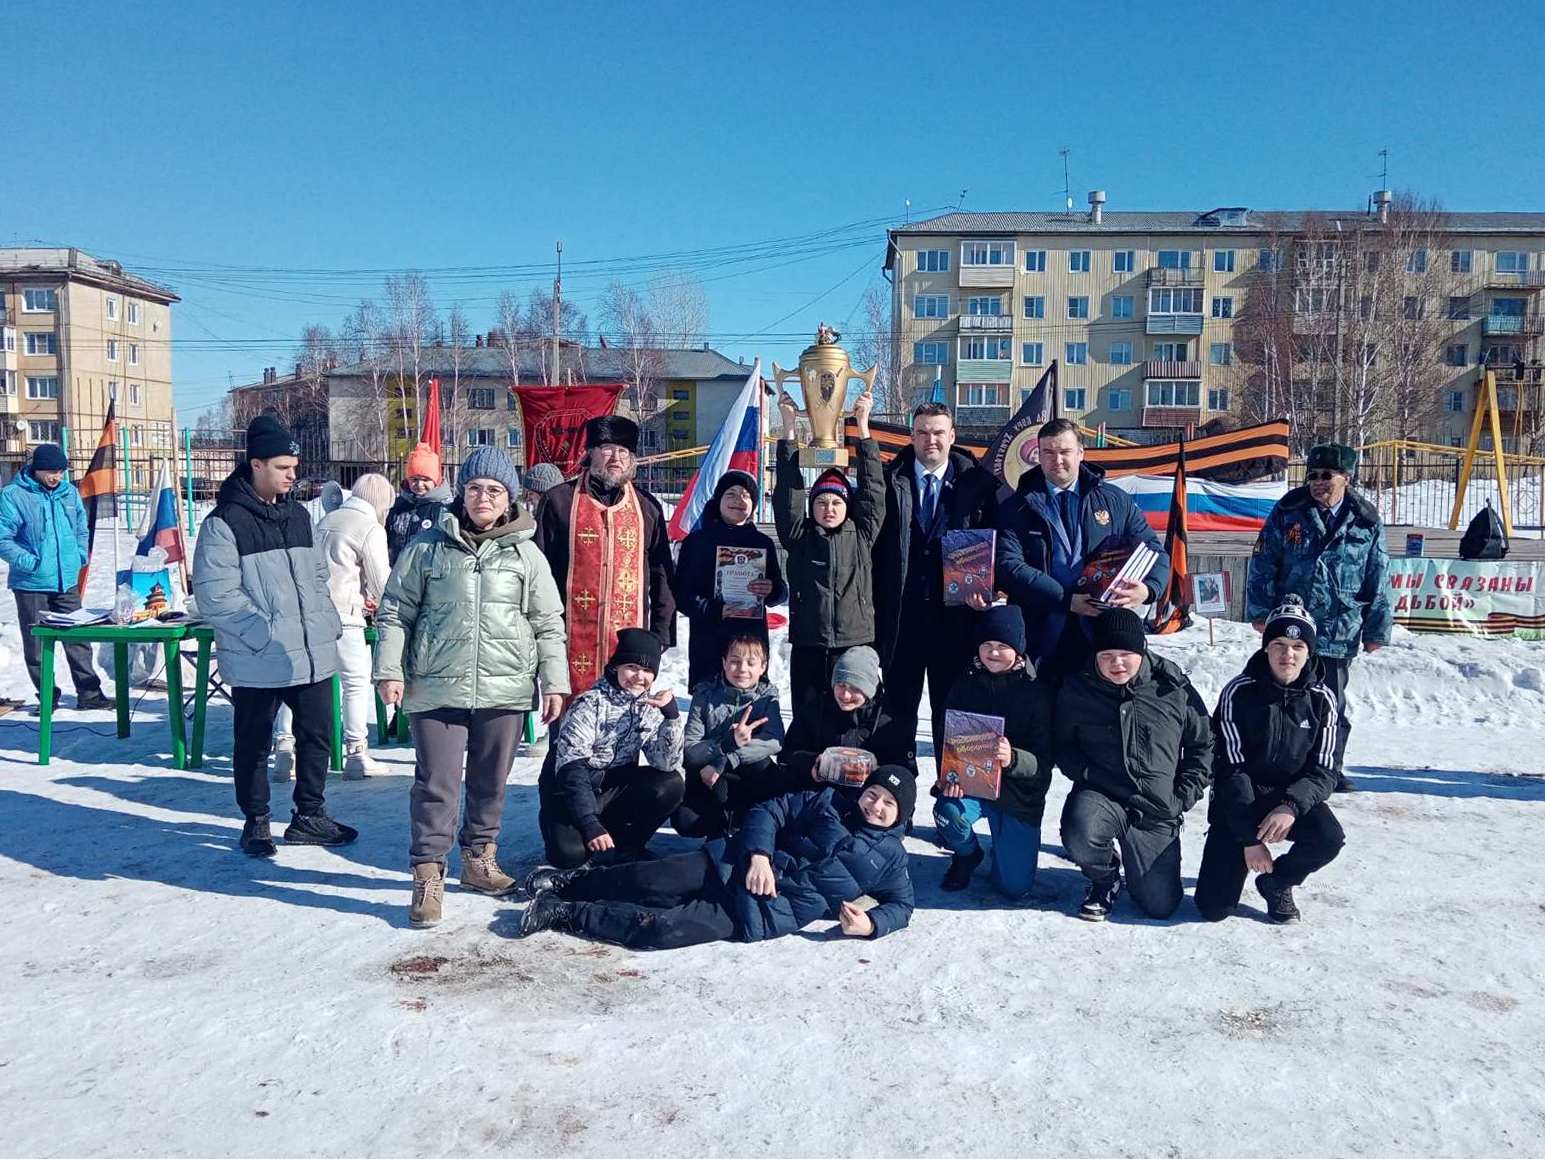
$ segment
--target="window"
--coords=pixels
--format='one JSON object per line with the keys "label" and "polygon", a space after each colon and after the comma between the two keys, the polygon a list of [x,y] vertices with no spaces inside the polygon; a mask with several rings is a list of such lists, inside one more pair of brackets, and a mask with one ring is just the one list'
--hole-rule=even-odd
{"label": "window", "polygon": [[1418,296],[1406,296],[1403,301],[1403,317],[1408,320],[1418,320],[1424,317],[1424,301]]}
{"label": "window", "polygon": [[1185,342],[1155,342],[1153,346],[1153,359],[1159,361],[1187,361],[1189,356],[1189,344]]}
{"label": "window", "polygon": [[1209,357],[1209,364],[1217,366],[1227,366],[1232,364],[1232,351],[1231,344],[1227,342],[1210,344]]}
{"label": "window", "polygon": [[1427,266],[1427,250],[1423,248],[1416,248],[1407,256],[1406,269],[1407,273],[1425,273]]}
{"label": "window", "polygon": [[1158,267],[1165,269],[1187,269],[1191,268],[1192,252],[1187,250],[1159,250],[1157,256]]}
{"label": "window", "polygon": [[140,349],[138,343],[130,342],[128,345],[128,365],[133,366],[139,365],[140,357]]}
{"label": "window", "polygon": [[1525,312],[1525,299],[1521,297],[1498,297],[1493,299],[1489,312],[1492,317],[1514,317],[1521,318]]}
{"label": "window", "polygon": [[1371,295],[1364,294],[1359,297],[1359,317],[1366,321],[1372,317],[1373,309],[1373,300]]}
{"label": "window", "polygon": [[1471,300],[1469,295],[1463,296],[1450,296],[1448,300],[1448,319],[1453,320],[1468,320],[1471,315]]}
{"label": "window", "polygon": [[1227,411],[1229,407],[1229,391],[1225,388],[1208,388],[1208,409],[1215,411]]}
{"label": "window", "polygon": [[143,431],[141,426],[137,424],[131,424],[129,428],[130,441],[131,445],[136,446],[142,445],[143,437]]}
{"label": "window", "polygon": [[1072,319],[1087,319],[1089,315],[1089,298],[1085,296],[1070,296],[1067,301],[1067,318]]}
{"label": "window", "polygon": [[17,348],[16,332],[13,328],[7,327],[0,331],[0,347],[6,352],[15,353]]}
{"label": "window", "polygon": [[691,393],[688,389],[680,388],[672,389],[672,398],[676,401],[690,401],[691,397]]}
{"label": "window", "polygon": [[1220,273],[1233,273],[1235,269],[1235,250],[1218,250],[1213,252],[1213,271]]}
{"label": "window", "polygon": [[521,445],[521,431],[519,427],[515,426],[507,427],[507,439],[506,444],[508,449],[518,449]]}
{"label": "window", "polygon": [[1444,359],[1445,363],[1451,366],[1462,367],[1468,365],[1468,346],[1464,343],[1453,343],[1445,346]]}
{"label": "window", "polygon": [[1002,298],[995,296],[987,297],[972,297],[965,300],[965,313],[975,316],[1002,316],[1003,310]]}
{"label": "window", "polygon": [[1071,411],[1082,411],[1087,409],[1087,389],[1082,387],[1064,389],[1064,410]]}
{"label": "window", "polygon": [[1007,360],[1011,359],[1012,340],[1007,337],[993,337],[970,335],[960,337],[960,358],[965,359],[974,359]]}
{"label": "window", "polygon": [[1135,250],[1118,250],[1113,252],[1113,270],[1117,273],[1132,273],[1135,268]]}
{"label": "window", "polygon": [[1086,364],[1088,360],[1088,344],[1084,342],[1070,342],[1065,344],[1065,362],[1071,365],[1079,365]]}
{"label": "window", "polygon": [[1023,342],[1021,349],[1021,364],[1029,366],[1039,366],[1044,364],[1044,347],[1042,342]]}
{"label": "window", "polygon": [[1364,253],[1364,267],[1366,272],[1373,273],[1378,271],[1380,263],[1380,254],[1376,251],[1368,251]]}
{"label": "window", "polygon": [[61,442],[60,422],[43,420],[29,419],[27,422],[29,442],[37,444],[46,443],[53,443],[57,444]]}
{"label": "window", "polygon": [[1462,413],[1464,409],[1464,392],[1459,390],[1445,391],[1444,409],[1450,413]]}
{"label": "window", "polygon": [[947,318],[950,313],[950,301],[948,295],[915,295],[914,300],[914,318]]}
{"label": "window", "polygon": [[142,399],[142,386],[138,383],[131,383],[129,387],[129,401],[131,405],[137,406],[141,405]]}
{"label": "window", "polygon": [[467,430],[467,443],[468,447],[492,446],[494,442],[494,432],[492,428],[478,428]]}
{"label": "window", "polygon": [[[474,387],[468,389],[468,405],[470,409],[490,410],[495,408],[495,392],[493,388]],[[487,444],[474,444],[478,445],[489,445]]]}
{"label": "window", "polygon": [[1034,273],[1045,272],[1047,252],[1043,250],[1031,250],[1025,252],[1025,261],[1024,266],[1025,272]]}
{"label": "window", "polygon": [[117,339],[109,338],[106,343],[106,357],[108,361],[118,361],[119,357],[119,342]]}
{"label": "window", "polygon": [[1146,383],[1146,405],[1152,407],[1164,406],[1171,407],[1200,407],[1200,383],[1195,380],[1154,380]]}
{"label": "window", "polygon": [[949,252],[945,250],[919,250],[917,254],[917,271],[922,272],[949,272]]}
{"label": "window", "polygon": [[1161,287],[1149,289],[1149,313],[1184,313],[1201,314],[1202,310],[1203,291],[1199,288],[1174,288]]}
{"label": "window", "polygon": [[1261,249],[1258,254],[1257,267],[1260,272],[1275,272],[1281,269],[1280,255],[1273,249]]}
{"label": "window", "polygon": [[126,320],[129,325],[140,325],[140,304],[133,301],[126,302]]}
{"label": "window", "polygon": [[1463,445],[1462,437],[1458,435],[1449,435],[1447,440],[1449,446],[1457,448]]}
{"label": "window", "polygon": [[1126,411],[1130,409],[1132,393],[1130,389],[1122,388],[1110,388],[1107,393],[1108,407],[1111,411]]}
{"label": "window", "polygon": [[58,389],[58,376],[27,376],[27,398],[31,400],[57,400],[59,396]]}
{"label": "window", "polygon": [[1075,273],[1086,273],[1090,271],[1091,265],[1091,250],[1072,250],[1068,252],[1069,266],[1069,271]]}
{"label": "window", "polygon": [[1041,319],[1045,317],[1045,296],[1024,296],[1023,301],[1023,307],[1024,317],[1028,319]]}
{"label": "window", "polygon": [[1113,365],[1130,365],[1132,361],[1132,343],[1128,341],[1110,343],[1108,362]]}
{"label": "window", "polygon": [[1521,357],[1521,346],[1511,343],[1499,343],[1481,348],[1481,361],[1484,365],[1493,366],[1510,366],[1517,363]]}
{"label": "window", "polygon": [[1130,295],[1113,295],[1110,300],[1111,308],[1111,318],[1116,319],[1131,319],[1134,315],[1134,297]]}
{"label": "window", "polygon": [[1233,318],[1233,297],[1212,297],[1211,302],[1211,317],[1223,319]]}
{"label": "window", "polygon": [[1456,250],[1451,253],[1451,273],[1470,273],[1472,269],[1472,250]]}
{"label": "window", "polygon": [[975,406],[1006,407],[1008,403],[1008,384],[990,383],[960,383],[957,387],[957,406]]}
{"label": "window", "polygon": [[1529,253],[1520,251],[1498,251],[1495,255],[1495,271],[1501,273],[1523,273],[1529,270]]}
{"label": "window", "polygon": [[52,332],[43,332],[27,331],[25,335],[25,352],[29,355],[57,355],[57,342],[56,335]]}
{"label": "window", "polygon": [[106,320],[115,322],[118,318],[118,301],[116,297],[110,296],[104,297]]}
{"label": "window", "polygon": [[962,243],[962,265],[1014,266],[1015,243],[1011,241],[971,241]]}
{"label": "window", "polygon": [[52,312],[57,310],[57,297],[55,289],[24,289],[23,294],[23,312]]}
{"label": "window", "polygon": [[0,390],[7,396],[15,397],[17,388],[17,382],[16,371],[12,370],[5,370],[0,376]]}
{"label": "window", "polygon": [[923,365],[943,365],[949,363],[949,343],[945,341],[926,341],[914,343],[914,362]]}

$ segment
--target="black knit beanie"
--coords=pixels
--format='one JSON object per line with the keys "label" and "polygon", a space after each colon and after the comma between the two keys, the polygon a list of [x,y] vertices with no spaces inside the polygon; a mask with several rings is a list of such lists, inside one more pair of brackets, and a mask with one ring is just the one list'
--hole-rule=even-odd
{"label": "black knit beanie", "polygon": [[658,637],[646,630],[638,628],[627,628],[619,631],[616,646],[606,666],[607,673],[613,673],[624,664],[634,664],[658,675],[660,667],[662,647]]}
{"label": "black knit beanie", "polygon": [[865,780],[864,789],[877,785],[890,793],[896,800],[898,807],[897,824],[902,825],[911,820],[915,808],[917,788],[916,779],[906,767],[892,764],[880,766]]}
{"label": "black knit beanie", "polygon": [[1295,594],[1288,594],[1280,606],[1272,611],[1264,627],[1262,638],[1263,647],[1274,639],[1281,637],[1304,641],[1312,654],[1317,650],[1317,630],[1315,622],[1308,612],[1299,596]]}
{"label": "black knit beanie", "polygon": [[1138,614],[1127,608],[1116,608],[1105,611],[1095,620],[1092,636],[1093,649],[1097,653],[1102,651],[1115,650],[1146,654],[1146,636],[1143,623]]}
{"label": "black knit beanie", "polygon": [[300,456],[300,446],[292,434],[274,415],[262,414],[254,418],[248,426],[246,436],[246,452],[248,460],[264,460],[284,456]]}

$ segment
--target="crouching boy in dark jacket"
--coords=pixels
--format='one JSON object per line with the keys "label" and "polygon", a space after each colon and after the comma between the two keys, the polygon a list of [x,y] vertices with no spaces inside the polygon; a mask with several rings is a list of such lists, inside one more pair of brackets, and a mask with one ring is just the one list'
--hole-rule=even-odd
{"label": "crouching boy in dark jacket", "polygon": [[[527,880],[532,899],[521,919],[523,936],[550,928],[635,949],[668,949],[718,940],[762,941],[792,933],[819,919],[835,919],[846,936],[875,938],[907,926],[915,903],[901,833],[915,803],[915,780],[905,769],[884,765],[874,772],[855,803],[826,790],[788,795],[754,806],[733,842],[712,841],[701,851],[656,860],[619,864],[571,872],[540,869]],[[866,894],[878,904],[866,911],[856,903]]]}
{"label": "crouching boy in dark jacket", "polygon": [[954,855],[940,888],[950,892],[965,889],[985,854],[973,830],[976,820],[986,817],[992,837],[991,883],[1003,897],[1018,901],[1028,895],[1035,879],[1044,806],[1051,779],[1052,718],[1053,696],[1049,686],[1040,682],[1024,656],[1026,635],[1022,612],[1012,604],[991,608],[973,620],[977,655],[952,688],[948,708],[1003,718],[1005,731],[998,744],[1002,774],[999,798],[991,801],[965,797],[959,785],[935,787],[934,821],[940,842]]}
{"label": "crouching boy in dark jacket", "polygon": [[[829,690],[795,705],[794,718],[782,745],[786,792],[799,792],[821,787],[814,774],[819,757],[829,747],[860,748],[875,755],[877,765],[893,764],[903,766],[916,777],[915,743],[884,710],[878,655],[870,646],[848,648],[835,662]],[[856,797],[854,788],[841,788],[839,792]]]}
{"label": "crouching boy in dark jacket", "polygon": [[[1289,596],[1265,623],[1262,649],[1252,656],[1242,674],[1224,687],[1212,720],[1215,735],[1215,777],[1209,810],[1209,828],[1195,893],[1196,906],[1207,921],[1220,921],[1235,911],[1248,871],[1257,872],[1256,887],[1267,903],[1270,918],[1281,924],[1300,920],[1292,890],[1336,858],[1344,843],[1344,833],[1327,802],[1337,783],[1336,758],[1338,706],[1333,691],[1322,681],[1315,656],[1316,626],[1298,596]],[[1269,844],[1291,840],[1290,851],[1274,858]]]}
{"label": "crouching boy in dark jacket", "polygon": [[1056,763],[1075,785],[1065,804],[1061,825],[1064,848],[1091,883],[1078,915],[1088,921],[1104,921],[1120,893],[1122,870],[1135,903],[1151,917],[1167,918],[1182,900],[1180,831],[1184,814],[1199,800],[1211,777],[1212,735],[1205,706],[1185,675],[1171,661],[1148,655],[1141,618],[1126,608],[1104,612],[1094,623],[1092,660],[1061,687],[1056,710]]}

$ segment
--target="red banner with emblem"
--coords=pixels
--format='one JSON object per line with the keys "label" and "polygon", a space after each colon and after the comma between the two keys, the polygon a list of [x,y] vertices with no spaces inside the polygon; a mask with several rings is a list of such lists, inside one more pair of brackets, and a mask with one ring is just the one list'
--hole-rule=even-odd
{"label": "red banner with emblem", "polygon": [[528,467],[545,461],[557,465],[566,479],[574,474],[584,450],[584,426],[590,419],[613,413],[618,398],[625,388],[623,384],[575,384],[555,387],[519,386],[511,388],[519,401],[522,413],[526,452],[525,461]]}

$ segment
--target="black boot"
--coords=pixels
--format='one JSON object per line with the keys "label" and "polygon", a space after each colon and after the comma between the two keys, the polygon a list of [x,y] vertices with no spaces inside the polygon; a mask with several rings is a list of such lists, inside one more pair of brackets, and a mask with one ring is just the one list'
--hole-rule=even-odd
{"label": "black boot", "polygon": [[245,822],[240,840],[240,848],[251,857],[272,857],[276,855],[276,847],[271,835],[269,814],[254,818],[250,818]]}
{"label": "black boot", "polygon": [[358,836],[358,830],[333,820],[323,809],[314,813],[303,815],[294,812],[284,835],[287,844],[307,844],[329,846],[337,846],[352,843]]}
{"label": "black boot", "polygon": [[1094,922],[1103,922],[1112,911],[1121,891],[1121,881],[1119,876],[1108,884],[1091,883],[1077,916],[1083,920]]}
{"label": "black boot", "polygon": [[99,710],[111,708],[115,706],[114,700],[106,696],[100,689],[90,692],[77,694],[77,709],[83,711]]}
{"label": "black boot", "polygon": [[956,854],[952,857],[950,865],[941,882],[941,889],[950,892],[957,892],[966,889],[969,885],[973,874],[984,858],[984,851],[979,843],[969,854]]}
{"label": "black boot", "polygon": [[1255,882],[1256,888],[1267,904],[1268,915],[1272,921],[1278,924],[1295,924],[1301,921],[1301,915],[1295,903],[1291,886],[1277,882],[1271,874],[1259,874]]}
{"label": "black boot", "polygon": [[573,869],[564,870],[549,866],[539,866],[527,874],[522,884],[522,891],[525,896],[532,899],[544,891],[559,891],[577,878],[584,875],[591,867],[587,864]]}
{"label": "black boot", "polygon": [[1340,773],[1334,791],[1338,793],[1344,793],[1356,791],[1355,783],[1343,773]]}
{"label": "black boot", "polygon": [[520,932],[522,938],[547,930],[566,932],[572,929],[573,903],[563,901],[554,890],[543,890],[533,897],[522,914]]}

